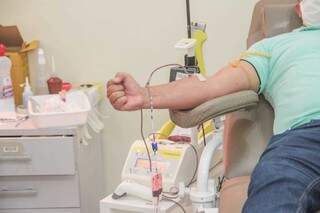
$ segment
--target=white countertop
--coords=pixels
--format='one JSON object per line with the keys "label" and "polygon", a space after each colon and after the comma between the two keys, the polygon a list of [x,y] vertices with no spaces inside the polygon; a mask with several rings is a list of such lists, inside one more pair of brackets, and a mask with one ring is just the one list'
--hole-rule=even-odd
{"label": "white countertop", "polygon": [[31,119],[27,120],[22,122],[16,127],[17,122],[16,124],[15,122],[3,123],[0,122],[0,137],[11,136],[24,136],[43,135],[71,135],[75,134],[77,128],[75,127],[69,127],[49,128],[43,129],[37,128],[34,124]]}

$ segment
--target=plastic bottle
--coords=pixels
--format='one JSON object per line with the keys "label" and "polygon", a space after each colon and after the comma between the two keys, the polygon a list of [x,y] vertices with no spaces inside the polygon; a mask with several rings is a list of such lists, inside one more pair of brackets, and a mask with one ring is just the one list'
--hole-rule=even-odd
{"label": "plastic bottle", "polygon": [[23,105],[26,110],[28,107],[28,101],[31,96],[33,96],[33,93],[30,86],[28,79],[28,77],[26,77],[25,85],[23,93]]}
{"label": "plastic bottle", "polygon": [[5,56],[6,48],[3,44],[0,44],[0,118],[7,119],[14,119],[15,117],[15,111],[14,96],[12,83],[11,78],[11,68],[12,64],[11,60],[7,57]]}
{"label": "plastic bottle", "polygon": [[37,74],[36,93],[37,95],[41,95],[48,94],[48,90],[47,81],[49,77],[45,55],[43,49],[39,48],[38,51],[38,65]]}

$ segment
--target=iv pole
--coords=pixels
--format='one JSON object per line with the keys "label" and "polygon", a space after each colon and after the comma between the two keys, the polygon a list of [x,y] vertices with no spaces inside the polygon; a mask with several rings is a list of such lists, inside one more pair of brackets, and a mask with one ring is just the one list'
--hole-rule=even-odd
{"label": "iv pole", "polygon": [[186,0],[186,5],[187,19],[187,23],[188,37],[190,40],[191,36],[191,22],[190,7],[190,1],[188,0]]}

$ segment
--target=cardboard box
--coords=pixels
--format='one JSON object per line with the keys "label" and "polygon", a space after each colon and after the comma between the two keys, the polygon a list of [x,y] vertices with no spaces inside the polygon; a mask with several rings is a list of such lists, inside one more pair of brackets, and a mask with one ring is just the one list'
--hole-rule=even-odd
{"label": "cardboard box", "polygon": [[28,75],[29,77],[28,52],[29,52],[38,48],[40,42],[36,41],[33,41],[29,43],[25,42],[22,37],[17,27],[18,26],[0,26],[0,43],[4,44],[7,48],[7,52],[6,55],[11,59],[12,63],[11,75],[13,86],[16,106],[22,104],[22,99],[23,87],[20,86],[25,83],[25,79]]}

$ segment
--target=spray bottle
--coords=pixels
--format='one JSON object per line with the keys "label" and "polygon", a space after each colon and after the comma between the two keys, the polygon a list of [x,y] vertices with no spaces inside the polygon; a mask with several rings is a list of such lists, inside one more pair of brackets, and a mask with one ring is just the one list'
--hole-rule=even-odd
{"label": "spray bottle", "polygon": [[12,83],[11,78],[11,68],[12,64],[11,60],[7,57],[5,56],[6,48],[3,44],[0,44],[0,119],[15,119],[16,117],[15,111],[14,96]]}

